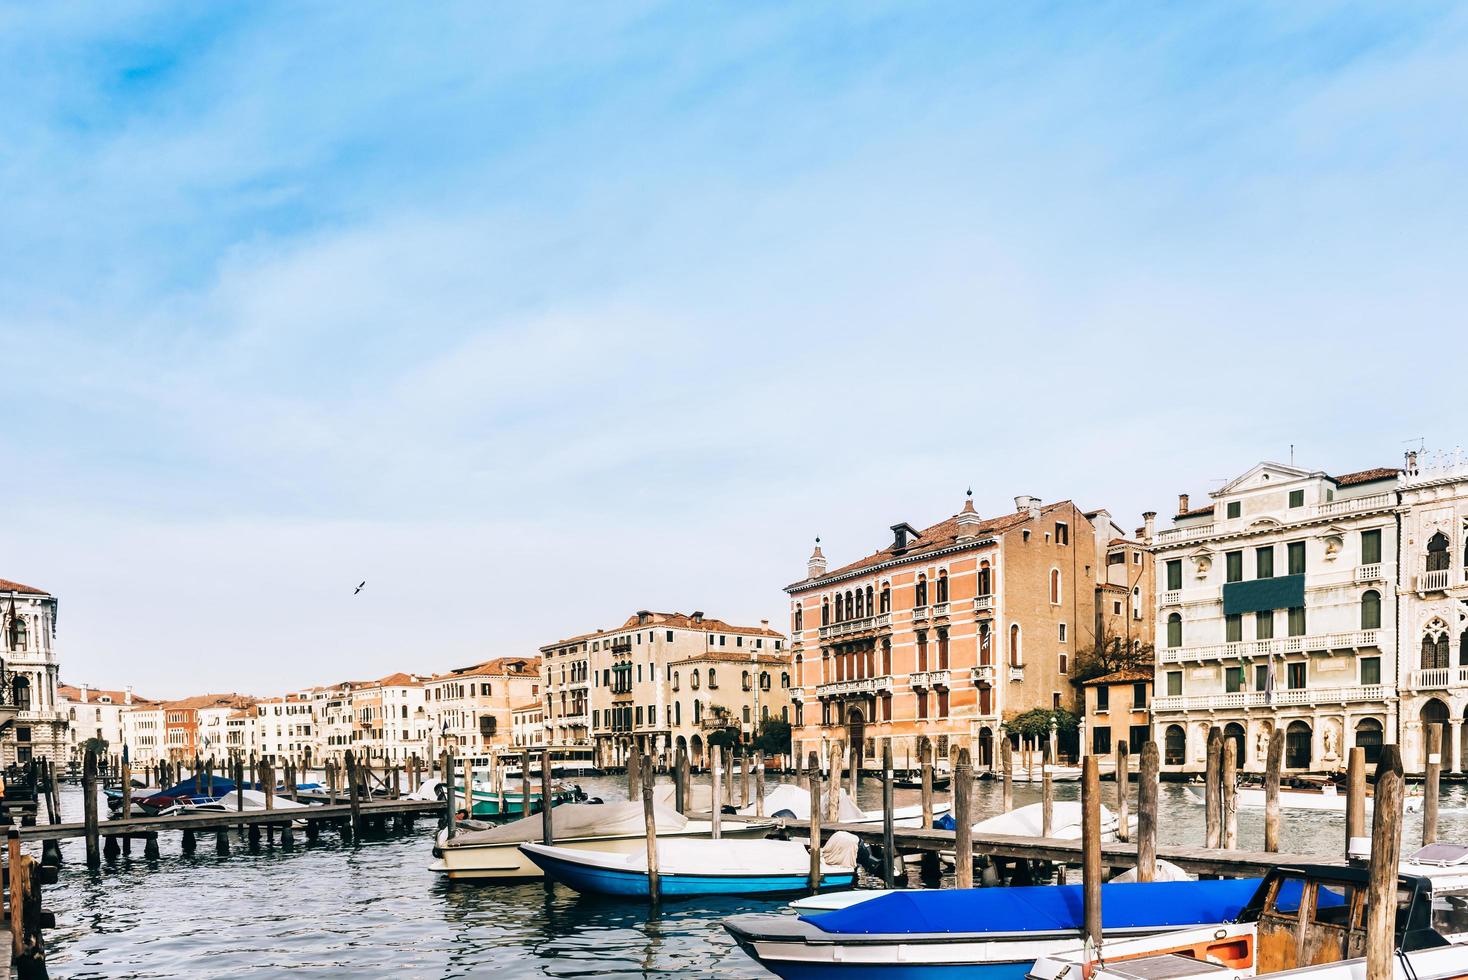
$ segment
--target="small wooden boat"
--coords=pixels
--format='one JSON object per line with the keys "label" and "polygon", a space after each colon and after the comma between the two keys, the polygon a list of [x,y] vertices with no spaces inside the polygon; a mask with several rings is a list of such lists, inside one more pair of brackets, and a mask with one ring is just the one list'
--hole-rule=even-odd
{"label": "small wooden boat", "polygon": [[[893,786],[900,789],[922,789],[922,778],[903,777],[894,779]],[[947,789],[951,783],[951,776],[934,774],[931,781],[931,788],[935,790]]]}
{"label": "small wooden boat", "polygon": [[[1273,868],[1240,913],[1236,922],[1123,941],[1106,936],[1103,963],[1090,951],[1077,948],[1040,957],[1028,974],[1035,980],[1088,976],[1093,980],[1132,980],[1164,977],[1170,980],[1283,974],[1313,980],[1359,980],[1364,972],[1366,892],[1369,872],[1366,868],[1328,865],[1298,865]],[[1444,980],[1468,977],[1468,951],[1461,943],[1468,939],[1468,868],[1454,862],[1468,862],[1468,848],[1438,844],[1423,849],[1402,865],[1398,880],[1394,968],[1395,977]],[[1456,852],[1456,858],[1437,860],[1444,852]]]}
{"label": "small wooden boat", "polygon": [[[718,840],[682,838],[657,841],[660,888],[662,897],[761,895],[807,891],[810,857],[805,845],[795,841],[761,840]],[[646,848],[623,855],[527,843],[519,846],[549,879],[585,893],[625,897],[648,897],[650,893]],[[821,888],[849,888],[855,881],[855,867],[830,864],[822,860]]]}
{"label": "small wooden boat", "polygon": [[[436,840],[430,870],[446,875],[451,880],[475,879],[520,880],[541,878],[544,872],[518,847],[522,843],[541,841],[542,819],[537,815],[499,825],[479,824],[450,838],[441,830]],[[602,804],[564,804],[554,809],[553,829],[556,847],[607,853],[628,854],[645,847],[645,818],[641,802]],[[659,838],[708,837],[712,829],[712,822],[690,820],[670,808],[655,807],[655,823]],[[773,821],[726,823],[721,832],[724,839],[761,839],[777,826]]]}
{"label": "small wooden boat", "polygon": [[[1000,888],[898,891],[832,911],[797,916],[764,914],[737,915],[722,924],[746,953],[775,975],[790,980],[845,977],[854,980],[927,980],[931,978],[983,978],[987,980],[1020,980],[1037,957],[1077,947],[1083,916],[1082,885],[1048,885]],[[1235,917],[1255,892],[1258,880],[1103,885],[1103,919],[1108,936],[1142,936],[1200,924],[1225,922]]]}

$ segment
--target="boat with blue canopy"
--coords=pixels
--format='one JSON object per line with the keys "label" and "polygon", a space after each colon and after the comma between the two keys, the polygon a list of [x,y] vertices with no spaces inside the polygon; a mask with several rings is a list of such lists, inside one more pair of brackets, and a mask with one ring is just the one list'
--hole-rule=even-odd
{"label": "boat with blue canopy", "polygon": [[[733,916],[722,923],[742,949],[769,971],[788,980],[925,980],[951,977],[1020,980],[1037,958],[1076,947],[1080,943],[1084,915],[1082,885],[1052,885],[998,888],[899,891],[833,911],[805,915],[757,914]],[[1104,926],[1109,936],[1138,937],[1187,927],[1226,922],[1235,918],[1256,892],[1258,879],[1102,885]]]}

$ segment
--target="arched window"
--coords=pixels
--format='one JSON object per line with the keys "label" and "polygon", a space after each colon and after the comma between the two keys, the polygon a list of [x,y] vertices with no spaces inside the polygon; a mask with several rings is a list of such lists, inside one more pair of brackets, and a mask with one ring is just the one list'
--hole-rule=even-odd
{"label": "arched window", "polygon": [[866,596],[866,607],[869,615],[876,615],[876,608],[874,604],[874,591],[872,586],[868,585],[865,590]]}
{"label": "arched window", "polygon": [[1421,654],[1421,670],[1446,668],[1450,666],[1450,653],[1447,632],[1434,633],[1429,633],[1423,636]]}
{"label": "arched window", "polygon": [[1381,597],[1379,592],[1375,590],[1368,590],[1363,594],[1361,602],[1361,629],[1379,629],[1381,624]]}
{"label": "arched window", "polygon": [[865,609],[864,594],[861,589],[857,589],[855,595],[855,618],[859,619],[865,617]]}
{"label": "arched window", "polygon": [[1186,737],[1184,728],[1179,725],[1171,725],[1166,729],[1164,744],[1164,762],[1168,765],[1181,765],[1185,762],[1186,744]]}
{"label": "arched window", "polygon": [[691,675],[691,689],[698,690],[700,686],[700,673],[696,668]]}
{"label": "arched window", "polygon": [[1427,572],[1450,569],[1449,543],[1448,538],[1440,531],[1432,536],[1428,543],[1426,567]]}
{"label": "arched window", "polygon": [[828,599],[823,596],[821,608],[821,625],[829,625],[830,621],[830,609]]}
{"label": "arched window", "polygon": [[988,561],[982,561],[978,574],[977,594],[983,596],[992,595],[992,570]]}
{"label": "arched window", "polygon": [[1057,605],[1060,604],[1061,588],[1061,572],[1057,569],[1052,569],[1050,573],[1050,602]]}
{"label": "arched window", "polygon": [[1182,647],[1182,620],[1179,613],[1173,613],[1169,615],[1167,622],[1167,646],[1170,648]]}
{"label": "arched window", "polygon": [[702,718],[701,702],[696,699],[693,702],[693,723],[696,725],[700,723]]}
{"label": "arched window", "polygon": [[853,595],[849,590],[845,597],[845,613],[848,620],[854,618],[854,608]]}
{"label": "arched window", "polygon": [[1009,665],[1017,667],[1022,665],[1021,632],[1019,624],[1011,624],[1009,638]]}
{"label": "arched window", "polygon": [[1310,725],[1303,721],[1297,720],[1290,723],[1286,730],[1284,768],[1299,769],[1309,769],[1313,754],[1313,734]]}
{"label": "arched window", "polygon": [[742,672],[742,678],[741,682],[743,691],[747,691],[751,690],[751,676],[750,671],[746,670]]}
{"label": "arched window", "polygon": [[771,676],[768,672],[762,671],[759,676],[759,686],[762,691],[769,691],[771,686]]}
{"label": "arched window", "polygon": [[711,690],[717,689],[717,685],[716,670],[711,667],[708,670],[708,682],[707,686]]}
{"label": "arched window", "polygon": [[1360,721],[1356,728],[1354,745],[1365,750],[1366,761],[1368,765],[1374,765],[1379,762],[1383,738],[1383,727],[1381,722],[1375,719],[1366,718]]}
{"label": "arched window", "polygon": [[803,631],[803,607],[797,606],[794,613],[794,632],[798,633]]}
{"label": "arched window", "polygon": [[26,650],[27,640],[27,628],[23,618],[17,615],[12,617],[10,625],[11,641],[11,649],[18,652]]}
{"label": "arched window", "polygon": [[990,624],[986,621],[981,623],[978,630],[979,640],[979,664],[985,666],[992,666],[993,662],[992,641]]}
{"label": "arched window", "polygon": [[782,672],[781,677],[781,689],[787,689],[790,687],[790,674],[787,672]]}
{"label": "arched window", "polygon": [[948,594],[948,578],[946,570],[939,570],[936,586],[936,603],[945,603],[949,601]]}
{"label": "arched window", "polygon": [[1235,747],[1235,757],[1238,765],[1241,769],[1246,761],[1246,733],[1244,728],[1241,724],[1234,722],[1226,725],[1223,732],[1225,740],[1233,742]]}
{"label": "arched window", "polygon": [[804,686],[803,669],[803,657],[797,654],[794,659],[795,678],[797,686]]}
{"label": "arched window", "polygon": [[928,602],[927,593],[927,581],[925,573],[918,576],[915,591],[915,606],[920,607],[926,606]]}
{"label": "arched window", "polygon": [[890,612],[891,606],[890,584],[884,583],[880,595],[880,612],[884,614]]}
{"label": "arched window", "polygon": [[675,701],[673,706],[674,710],[674,726],[681,724],[681,701]]}
{"label": "arched window", "polygon": [[679,672],[675,670],[672,675],[672,690],[676,692],[679,690],[680,684]]}
{"label": "arched window", "polygon": [[837,593],[834,598],[834,607],[835,621],[839,623],[843,621],[843,603],[841,594]]}

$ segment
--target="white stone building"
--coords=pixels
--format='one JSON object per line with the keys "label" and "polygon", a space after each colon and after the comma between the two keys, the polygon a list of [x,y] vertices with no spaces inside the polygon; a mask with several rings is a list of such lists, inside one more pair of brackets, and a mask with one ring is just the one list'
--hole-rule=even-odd
{"label": "white stone building", "polygon": [[139,705],[135,704],[118,713],[123,743],[127,747],[131,763],[135,768],[153,764],[166,758],[164,709],[158,704]]}
{"label": "white stone building", "polygon": [[68,751],[67,718],[58,695],[59,665],[55,647],[57,598],[39,589],[0,578],[0,650],[3,654],[0,677],[5,692],[0,701],[7,710],[0,712],[0,766],[43,757],[64,765]]}
{"label": "white stone building", "polygon": [[1398,470],[1383,468],[1336,476],[1275,463],[1261,463],[1213,493],[1210,505],[1192,510],[1184,494],[1173,527],[1155,535],[1157,643],[1153,720],[1166,772],[1196,772],[1204,769],[1208,729],[1216,724],[1239,746],[1241,769],[1261,771],[1269,735],[1279,725],[1285,732],[1285,767],[1296,770],[1333,770],[1341,767],[1351,746],[1364,745],[1373,760],[1377,746],[1397,739],[1397,578]]}
{"label": "white stone building", "polygon": [[290,761],[303,766],[316,757],[315,732],[316,728],[310,691],[292,693],[279,697],[260,700],[255,707],[255,736],[260,756],[278,764]]}
{"label": "white stone building", "polygon": [[518,748],[528,748],[545,746],[544,709],[540,701],[533,701],[512,710],[512,745]]}
{"label": "white stone building", "polygon": [[[85,684],[77,686],[62,684],[57,688],[60,705],[68,720],[67,740],[69,760],[80,762],[84,758],[87,741],[94,738],[105,741],[107,755],[120,757],[127,742],[124,727],[124,717],[130,708],[147,706],[154,703],[147,699],[135,697],[131,686],[119,691],[96,688]],[[129,757],[133,759],[133,750],[128,748]]]}

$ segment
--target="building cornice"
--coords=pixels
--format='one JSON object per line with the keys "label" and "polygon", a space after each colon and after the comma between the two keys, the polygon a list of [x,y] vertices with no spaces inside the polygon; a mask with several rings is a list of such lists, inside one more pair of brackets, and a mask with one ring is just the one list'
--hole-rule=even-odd
{"label": "building cornice", "polygon": [[897,557],[885,561],[844,572],[835,572],[817,579],[810,579],[787,586],[783,590],[792,595],[824,587],[836,583],[877,573],[887,569],[903,565],[922,562],[979,547],[997,544],[997,538],[993,535],[913,555]]}

